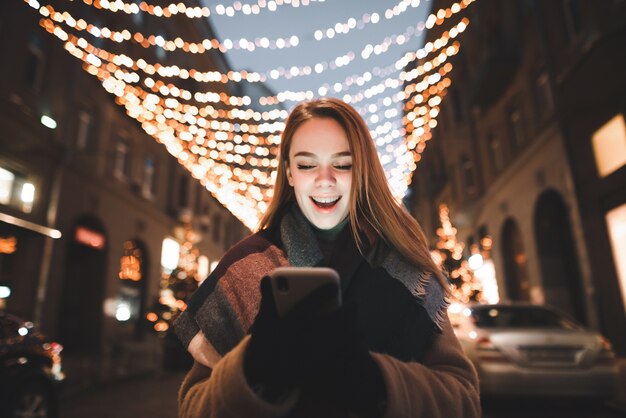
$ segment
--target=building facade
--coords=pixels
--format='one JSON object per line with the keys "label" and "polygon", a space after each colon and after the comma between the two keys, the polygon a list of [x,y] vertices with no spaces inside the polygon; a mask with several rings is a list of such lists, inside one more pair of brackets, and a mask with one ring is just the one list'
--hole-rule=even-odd
{"label": "building facade", "polygon": [[[67,358],[83,358],[84,371],[99,376],[125,372],[136,360],[154,355],[154,363],[158,363],[158,345],[155,334],[145,327],[145,315],[153,301],[159,299],[160,283],[164,273],[163,260],[169,251],[163,242],[183,243],[191,232],[193,243],[202,257],[203,275],[208,273],[207,266],[214,265],[228,248],[250,232],[168,153],[164,146],[145,133],[138,122],[129,117],[98,79],[85,71],[81,62],[66,52],[63,43],[40,27],[38,12],[19,1],[0,5],[0,44],[4,55],[0,90],[0,308],[35,322],[45,334],[64,344]],[[99,26],[135,28],[143,33],[158,33],[168,40],[175,33],[186,39],[214,38],[207,19],[161,19],[145,14],[129,15],[97,9],[82,3],[55,2],[62,13],[64,6],[75,16]],[[177,54],[157,48],[145,49],[134,43],[119,44],[83,35],[96,46],[155,62],[228,72],[228,62],[219,51],[212,50],[203,54]],[[226,84],[194,85],[195,81],[185,80],[185,87],[191,90],[213,89],[230,94],[234,86]],[[100,356],[98,371],[89,365],[94,355]]]}
{"label": "building facade", "polygon": [[[626,197],[626,131],[624,127],[626,58],[623,46],[626,42],[626,1],[588,2],[574,0],[514,2],[478,0],[463,12],[471,23],[461,38],[461,51],[453,59],[452,83],[443,100],[437,126],[413,177],[412,190],[412,210],[434,242],[439,224],[437,207],[441,203],[447,204],[460,237],[467,245],[467,257],[472,252],[481,252],[494,266],[500,300],[521,301],[551,304],[605,334],[622,354],[626,351],[626,287],[624,217]],[[487,236],[490,251],[482,251],[481,244]],[[445,1],[436,1],[432,8],[449,7]],[[428,33],[428,39],[437,39],[437,28]]]}

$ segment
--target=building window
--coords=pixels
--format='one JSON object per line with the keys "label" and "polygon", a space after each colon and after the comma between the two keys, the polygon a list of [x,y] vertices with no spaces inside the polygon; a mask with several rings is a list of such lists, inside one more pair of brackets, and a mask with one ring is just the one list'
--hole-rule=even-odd
{"label": "building window", "polygon": [[473,194],[476,190],[476,182],[473,164],[471,158],[465,154],[463,154],[460,159],[460,163],[462,179],[462,183],[467,194]]}
{"label": "building window", "polygon": [[148,198],[152,198],[155,194],[155,183],[156,185],[155,176],[155,165],[154,158],[150,156],[144,159],[143,172],[143,178],[141,190],[142,196]]}
{"label": "building window", "polygon": [[78,125],[76,139],[76,147],[80,150],[84,150],[88,148],[90,141],[91,130],[92,124],[92,118],[91,114],[84,110],[81,110],[78,114]]}
{"label": "building window", "polygon": [[162,243],[161,260],[161,265],[165,272],[169,275],[178,266],[180,254],[180,245],[175,239],[167,237],[163,239]]}
{"label": "building window", "polygon": [[120,260],[120,270],[118,275],[120,280],[127,280],[136,282],[142,280],[142,252],[133,241],[125,241],[123,245],[123,255]]}
{"label": "building window", "polygon": [[553,97],[547,73],[544,72],[539,75],[535,81],[534,87],[536,106],[537,114],[541,121],[548,119],[552,114],[554,107]]}
{"label": "building window", "polygon": [[564,0],[563,3],[564,14],[566,23],[567,33],[570,40],[575,40],[582,32],[584,28],[584,23],[583,14],[581,10],[581,5],[579,0]]}
{"label": "building window", "polygon": [[38,34],[33,34],[27,48],[26,60],[23,75],[25,84],[34,92],[39,92],[42,86],[43,80],[45,60],[40,37]]}
{"label": "building window", "polygon": [[196,189],[195,203],[195,207],[194,211],[196,215],[200,215],[202,213],[202,209],[203,195],[205,191],[205,190],[204,186],[200,183],[198,183]]}
{"label": "building window", "polygon": [[454,121],[458,123],[464,121],[465,117],[463,107],[461,101],[460,95],[457,90],[452,90],[452,106]]}
{"label": "building window", "polygon": [[508,118],[509,130],[510,134],[511,142],[513,149],[518,150],[522,147],[525,141],[525,138],[522,113],[519,108],[514,107],[509,111]]}
{"label": "building window", "polygon": [[502,146],[501,142],[499,138],[492,135],[488,137],[489,154],[491,163],[493,170],[495,174],[499,173],[504,167],[504,158]]}
{"label": "building window", "polygon": [[623,114],[618,114],[606,123],[593,134],[592,139],[592,143],[598,172],[601,178],[607,176],[620,168],[626,164],[626,126]]}
{"label": "building window", "polygon": [[21,187],[20,197],[21,203],[21,210],[26,213],[31,213],[32,209],[35,198],[35,194],[36,188],[32,183],[24,182]]}
{"label": "building window", "polygon": [[129,147],[127,142],[122,138],[118,138],[116,141],[115,146],[114,175],[117,179],[125,180],[129,178],[130,170],[129,151]]}
{"label": "building window", "polygon": [[9,205],[11,201],[11,197],[13,192],[14,183],[15,179],[15,175],[11,172],[0,167],[0,204]]}
{"label": "building window", "polygon": [[213,215],[211,222],[212,238],[213,242],[217,245],[220,242],[221,238],[221,232],[220,215],[216,213],[216,214]]}
{"label": "building window", "polygon": [[28,213],[32,212],[37,190],[35,185],[25,177],[19,175],[10,171],[0,167],[0,204],[14,207],[23,212]]}
{"label": "building window", "polygon": [[179,178],[178,199],[178,208],[189,208],[189,180],[187,176],[184,175]]}
{"label": "building window", "polygon": [[[606,220],[608,227],[611,244],[612,248],[613,258],[617,272],[618,280],[622,295],[622,300],[626,301],[626,203],[609,211],[606,215]],[[624,304],[625,312],[626,310],[626,304]]]}

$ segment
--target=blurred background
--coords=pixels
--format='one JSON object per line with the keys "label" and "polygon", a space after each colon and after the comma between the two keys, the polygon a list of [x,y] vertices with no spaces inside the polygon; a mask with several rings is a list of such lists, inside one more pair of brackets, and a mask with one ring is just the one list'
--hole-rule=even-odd
{"label": "blurred background", "polygon": [[[124,0],[10,0],[0,4],[0,133],[0,379],[2,416],[176,416],[176,390],[192,361],[169,328],[192,294],[231,246],[252,232],[271,198],[279,137],[289,110],[300,101],[323,96],[336,96],[352,104],[368,123],[394,194],[423,227],[435,258],[450,272],[454,296],[451,311],[458,334],[484,379],[510,389],[485,403],[485,416],[618,417],[626,411],[626,81],[626,0],[461,0],[344,1],[334,0],[154,1]],[[509,306],[547,306],[560,318],[552,321],[483,321],[500,315]],[[535,376],[565,390],[540,399],[528,392]],[[504,399],[533,399],[515,410]],[[566,384],[586,379],[601,391]],[[504,327],[507,336],[489,334],[482,327]],[[510,330],[523,324],[525,334],[512,336]],[[560,330],[533,334],[533,327]],[[491,304],[486,314],[476,309]]]}

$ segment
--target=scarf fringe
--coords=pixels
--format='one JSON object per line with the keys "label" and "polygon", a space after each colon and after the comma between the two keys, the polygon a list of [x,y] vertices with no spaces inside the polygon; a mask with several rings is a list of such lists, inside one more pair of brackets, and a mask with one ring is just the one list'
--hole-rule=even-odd
{"label": "scarf fringe", "polygon": [[391,251],[382,263],[382,267],[386,270],[389,275],[398,280],[407,288],[421,305],[425,308],[429,316],[441,332],[443,324],[446,320],[448,307],[450,302],[446,296],[445,291],[433,274],[429,272],[418,270],[413,264],[409,263],[400,255],[396,251]]}

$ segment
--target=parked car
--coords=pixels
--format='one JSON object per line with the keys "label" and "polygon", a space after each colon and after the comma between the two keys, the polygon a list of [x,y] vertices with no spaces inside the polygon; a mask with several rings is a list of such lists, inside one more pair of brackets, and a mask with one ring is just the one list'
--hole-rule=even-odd
{"label": "parked car", "polygon": [[6,313],[0,312],[0,416],[8,418],[29,417],[52,418],[58,417],[58,408],[59,386],[64,379],[60,354],[63,346],[55,342],[48,342],[35,328],[31,322],[24,321]]}
{"label": "parked car", "polygon": [[482,395],[565,396],[582,396],[608,398],[615,394],[618,372],[614,354],[610,342],[595,331],[587,329],[562,313],[548,306],[525,304],[462,305],[451,311],[451,319],[457,335],[467,354],[477,368]]}

